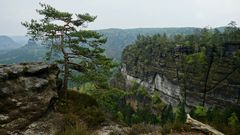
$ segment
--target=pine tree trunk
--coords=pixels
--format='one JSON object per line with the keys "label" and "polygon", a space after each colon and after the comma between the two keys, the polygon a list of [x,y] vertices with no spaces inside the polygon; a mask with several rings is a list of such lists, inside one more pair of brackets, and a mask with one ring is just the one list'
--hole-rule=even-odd
{"label": "pine tree trunk", "polygon": [[63,33],[62,31],[61,38],[61,50],[64,56],[64,72],[63,87],[62,88],[64,93],[66,93],[66,92],[68,88],[68,83],[69,71],[68,58],[69,58],[67,53],[64,49],[64,38]]}
{"label": "pine tree trunk", "polygon": [[69,71],[68,59],[68,56],[65,52],[64,57],[64,75],[63,88],[64,91],[67,91],[68,87],[68,83]]}

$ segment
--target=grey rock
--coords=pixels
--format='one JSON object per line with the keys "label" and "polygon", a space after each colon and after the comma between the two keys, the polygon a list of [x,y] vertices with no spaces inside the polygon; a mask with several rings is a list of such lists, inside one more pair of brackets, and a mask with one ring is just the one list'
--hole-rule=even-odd
{"label": "grey rock", "polygon": [[[0,68],[0,117],[0,133],[3,133],[15,135],[45,135],[54,134],[58,130],[53,126],[58,124],[53,124],[52,125],[50,121],[49,124],[43,124],[49,121],[48,120],[53,122],[56,121],[56,116],[50,113],[52,115],[47,114],[51,111],[51,103],[53,99],[58,97],[59,86],[58,83],[58,76],[59,70],[56,65],[52,65],[41,63],[23,63],[25,64],[11,65],[1,65]],[[47,132],[41,131],[40,133],[40,128],[43,129],[44,126],[47,129],[52,128],[51,132]],[[38,133],[36,127],[39,127]]]}

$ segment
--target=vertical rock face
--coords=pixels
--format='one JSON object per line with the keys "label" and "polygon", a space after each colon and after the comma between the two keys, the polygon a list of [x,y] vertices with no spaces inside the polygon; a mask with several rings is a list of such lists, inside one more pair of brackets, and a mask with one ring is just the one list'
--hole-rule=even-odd
{"label": "vertical rock face", "polygon": [[123,75],[124,75],[126,79],[126,83],[129,88],[133,83],[137,83],[149,90],[152,91],[158,91],[160,94],[161,99],[165,102],[172,105],[176,106],[179,104],[181,97],[180,91],[180,87],[178,85],[174,84],[170,81],[164,76],[159,74],[153,75],[150,79],[143,81],[139,78],[133,77],[127,74],[126,66],[124,64],[121,71]]}
{"label": "vertical rock face", "polygon": [[19,131],[28,130],[25,128],[42,117],[46,115],[49,110],[51,105],[51,101],[58,96],[57,92],[59,89],[60,84],[58,80],[58,76],[59,70],[56,65],[49,65],[41,63],[35,63],[30,64],[8,65],[0,65],[0,134],[13,134],[15,131],[18,135]]}
{"label": "vertical rock face", "polygon": [[161,76],[158,74],[157,73],[154,79],[154,86],[155,90],[159,91],[160,93],[160,95],[161,99],[168,103],[170,103],[175,106],[178,105],[179,102],[181,97],[180,91],[180,87],[179,86],[174,84],[170,81],[164,76],[163,75]]}
{"label": "vertical rock face", "polygon": [[[208,79],[206,75],[209,64],[201,64],[201,62],[194,64],[188,64],[186,69],[183,67],[181,63],[188,61],[184,59],[181,59],[179,53],[170,51],[168,52],[161,52],[157,51],[156,46],[152,45],[145,44],[141,46],[133,45],[126,48],[123,53],[122,60],[123,63],[121,71],[125,77],[128,85],[132,84],[132,82],[138,83],[145,87],[150,91],[154,90],[159,91],[162,100],[175,106],[186,97],[186,103],[188,107],[192,107],[204,104],[207,108],[217,106],[217,107],[236,106],[240,106],[240,69],[237,65],[233,54],[239,51],[238,45],[233,47],[231,45],[229,49],[223,50],[224,54],[226,54],[221,57],[215,57],[213,62],[210,68]],[[193,54],[188,54],[190,51],[183,55],[188,58],[192,58],[190,63],[195,61],[195,55],[200,55],[199,53]],[[152,50],[147,53],[144,49]],[[181,51],[182,47],[180,49],[176,51]],[[207,53],[203,55],[207,57]],[[204,97],[204,93],[206,93],[205,99]],[[183,50],[185,53],[186,49]]]}
{"label": "vertical rock face", "polygon": [[[171,104],[176,107],[182,100],[183,102],[183,93],[181,90],[181,84],[177,84],[173,81],[167,78],[164,74],[158,73],[154,75],[149,76],[145,78],[135,77],[131,76],[124,67],[123,65],[122,69],[122,73],[125,77],[126,81],[126,85],[129,87],[135,83],[137,83],[146,88],[147,90],[152,91],[158,91],[160,94],[161,99],[166,103]],[[206,101],[206,107],[211,107],[216,106],[223,107],[231,105],[232,106],[236,106],[234,105],[240,106],[239,97],[240,85],[238,84],[232,84],[229,82],[231,84],[225,84],[224,82],[223,86],[207,92]],[[187,88],[186,93],[186,103],[189,107],[193,107],[202,104],[203,98],[202,100],[203,94],[201,90],[201,87],[198,86],[198,84],[191,84],[192,90]],[[199,86],[201,84],[200,80],[199,82]]]}

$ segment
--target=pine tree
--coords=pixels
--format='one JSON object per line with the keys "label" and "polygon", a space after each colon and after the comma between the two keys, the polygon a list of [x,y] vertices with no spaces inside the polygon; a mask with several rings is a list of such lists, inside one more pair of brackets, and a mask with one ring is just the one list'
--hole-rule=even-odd
{"label": "pine tree", "polygon": [[[92,16],[87,13],[85,14],[74,14],[66,12],[61,12],[49,5],[40,3],[40,5],[43,9],[39,10],[35,10],[44,18],[40,20],[33,20],[33,19],[29,22],[23,22],[22,25],[26,27],[28,31],[28,35],[32,37],[35,40],[45,41],[43,42],[49,47],[49,51],[48,56],[51,56],[52,52],[56,52],[61,54],[61,58],[56,62],[64,67],[62,72],[63,76],[63,84],[62,88],[65,92],[68,88],[68,83],[70,78],[76,78],[76,75],[86,78],[88,75],[88,81],[91,81],[98,85],[102,82],[106,82],[106,77],[102,76],[109,71],[113,66],[111,59],[107,58],[104,54],[104,49],[101,48],[101,45],[105,43],[106,39],[100,34],[94,31],[88,30],[86,28],[88,23],[92,22],[97,18],[94,16]],[[83,81],[82,79],[78,81]]]}

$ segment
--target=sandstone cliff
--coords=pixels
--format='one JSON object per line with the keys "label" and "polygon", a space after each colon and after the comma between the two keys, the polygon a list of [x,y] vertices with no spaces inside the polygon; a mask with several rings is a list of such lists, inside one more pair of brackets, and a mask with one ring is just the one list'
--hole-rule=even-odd
{"label": "sandstone cliff", "polygon": [[30,64],[8,65],[0,65],[0,135],[9,134],[24,134],[28,135],[45,134],[54,134],[57,130],[57,124],[61,119],[61,117],[55,114],[53,116],[51,110],[51,105],[53,100],[58,97],[58,92],[60,84],[60,81],[58,81],[58,76],[59,70],[56,65],[49,65],[41,63],[28,63]]}
{"label": "sandstone cliff", "polygon": [[[193,64],[189,64],[187,68],[183,69],[181,62],[181,56],[177,53],[170,49],[164,52],[161,52],[161,48],[156,50],[156,45],[147,44],[143,45],[131,45],[124,50],[122,60],[123,64],[122,65],[121,71],[125,77],[128,86],[134,82],[139,83],[146,88],[151,91],[158,91],[162,100],[175,106],[180,102],[184,100],[184,90],[186,95],[186,103],[189,107],[193,107],[199,105],[203,103],[206,73],[206,67],[198,63],[193,63],[197,60],[189,60]],[[240,71],[238,66],[234,65],[234,59],[233,54],[238,50],[236,49],[230,52],[225,48],[225,51],[223,48],[223,56],[219,58],[216,57],[213,62],[210,70],[209,77],[206,88],[207,90],[205,107],[211,107],[216,106],[220,107],[231,106],[240,106]],[[181,54],[185,53],[184,57],[188,58],[188,56],[195,57],[195,55],[200,55],[200,53],[193,54],[192,52],[185,49]]]}

